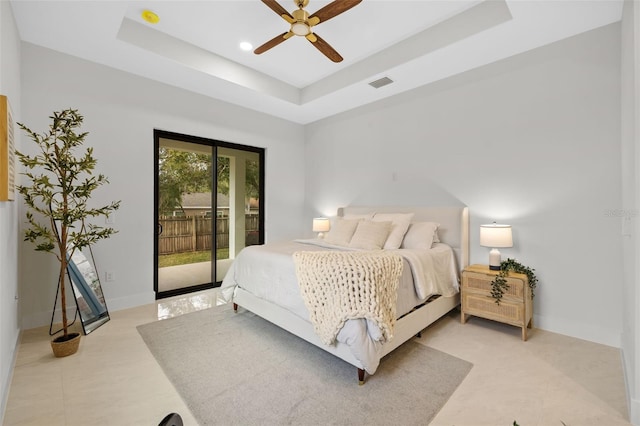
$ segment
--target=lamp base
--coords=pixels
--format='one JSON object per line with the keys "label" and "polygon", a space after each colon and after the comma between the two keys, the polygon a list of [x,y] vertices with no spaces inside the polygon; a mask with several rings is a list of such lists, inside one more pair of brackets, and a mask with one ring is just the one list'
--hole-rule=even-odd
{"label": "lamp base", "polygon": [[501,262],[501,255],[498,249],[494,248],[490,251],[489,262],[489,266],[490,270],[500,270]]}

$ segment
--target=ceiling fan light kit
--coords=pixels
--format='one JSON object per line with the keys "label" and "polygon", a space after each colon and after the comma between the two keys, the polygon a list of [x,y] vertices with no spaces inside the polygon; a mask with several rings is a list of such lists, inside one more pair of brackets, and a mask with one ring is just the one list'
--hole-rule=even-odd
{"label": "ceiling fan light kit", "polygon": [[322,53],[327,57],[334,62],[339,62],[343,60],[339,53],[318,35],[313,33],[312,27],[330,19],[352,8],[363,0],[335,0],[319,10],[311,16],[304,8],[308,5],[309,0],[293,0],[298,9],[290,13],[285,9],[275,0],[263,0],[261,1],[291,25],[289,31],[279,35],[268,41],[253,51],[256,54],[261,54],[274,47],[295,35],[305,37]]}
{"label": "ceiling fan light kit", "polygon": [[292,23],[291,30],[295,35],[302,36],[306,36],[311,33],[311,30],[309,26],[304,23],[297,22],[293,24]]}

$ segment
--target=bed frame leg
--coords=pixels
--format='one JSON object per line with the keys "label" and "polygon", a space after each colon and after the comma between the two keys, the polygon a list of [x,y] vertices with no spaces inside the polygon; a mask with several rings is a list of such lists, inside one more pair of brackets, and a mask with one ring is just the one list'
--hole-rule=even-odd
{"label": "bed frame leg", "polygon": [[233,307],[234,313],[237,313],[238,307],[239,306],[235,303],[233,303]]}
{"label": "bed frame leg", "polygon": [[364,383],[365,370],[363,369],[358,368],[358,375],[359,385],[363,385]]}

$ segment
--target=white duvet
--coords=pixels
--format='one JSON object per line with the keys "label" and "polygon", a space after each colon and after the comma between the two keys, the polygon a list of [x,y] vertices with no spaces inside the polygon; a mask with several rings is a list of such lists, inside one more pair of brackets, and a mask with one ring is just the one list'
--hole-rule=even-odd
{"label": "white duvet", "polygon": [[[245,247],[237,256],[222,283],[218,304],[224,304],[232,301],[235,291],[239,287],[251,293],[256,297],[274,303],[309,322],[309,315],[301,296],[296,276],[292,254],[297,251],[326,250],[345,250],[345,248],[328,245],[321,240],[297,240],[288,242]],[[458,281],[453,250],[446,244],[436,244],[431,250],[403,249],[393,250],[405,259],[403,273],[399,284],[397,314],[401,316],[434,295],[452,296],[458,292]],[[355,358],[359,360],[368,374],[373,374],[379,365],[381,344],[384,343],[382,333],[374,323],[364,319],[348,320],[337,337],[337,341],[348,345]]]}

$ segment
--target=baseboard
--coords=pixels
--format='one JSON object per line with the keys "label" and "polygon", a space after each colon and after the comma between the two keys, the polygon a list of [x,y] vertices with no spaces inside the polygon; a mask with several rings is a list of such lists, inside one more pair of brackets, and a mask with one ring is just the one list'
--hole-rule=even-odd
{"label": "baseboard", "polygon": [[106,300],[107,307],[109,311],[116,311],[135,307],[151,303],[155,303],[155,293],[153,290],[148,292],[135,294],[113,299],[114,298]]}
{"label": "baseboard", "polygon": [[629,404],[630,409],[629,411],[630,419],[630,423],[634,426],[640,426],[640,400],[634,399],[630,399]]}
{"label": "baseboard", "polygon": [[[155,302],[155,292],[151,291],[149,292],[141,293],[113,299],[107,299],[106,302],[107,307],[110,312],[131,308]],[[48,326],[51,321],[51,311],[46,311],[23,316],[22,321],[22,329],[26,330],[37,327]],[[68,314],[72,316],[75,311],[75,305],[69,305],[67,309]],[[59,309],[55,313],[55,321],[59,322],[61,317],[61,313]]]}
{"label": "baseboard", "polygon": [[11,359],[10,367],[8,371],[7,376],[2,384],[2,398],[0,408],[0,424],[4,424],[4,418],[8,402],[9,395],[12,381],[13,373],[16,365],[18,349],[21,338],[22,330],[20,330],[14,343]]}
{"label": "baseboard", "polygon": [[620,351],[621,360],[626,393],[626,397],[628,410],[628,415],[630,423],[635,426],[640,426],[640,400],[636,399],[633,391],[632,384],[635,384],[634,370],[637,366],[633,365],[629,365],[628,361],[633,362],[633,349],[627,351],[624,342],[627,342],[622,335],[621,340],[623,344]]}
{"label": "baseboard", "polygon": [[[21,330],[27,330],[38,327],[49,326],[51,322],[52,316],[52,312],[50,310],[33,313],[28,315],[23,315],[21,322]],[[54,322],[60,323],[62,316],[61,309],[59,308],[55,310],[54,318]],[[72,316],[76,309],[75,303],[74,305],[67,305],[67,314]],[[73,317],[69,317],[69,322],[73,321]]]}
{"label": "baseboard", "polygon": [[621,343],[620,330],[615,330],[601,327],[591,324],[586,327],[584,323],[555,318],[551,318],[534,314],[534,326],[544,330],[576,338],[617,348],[621,348]]}

